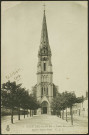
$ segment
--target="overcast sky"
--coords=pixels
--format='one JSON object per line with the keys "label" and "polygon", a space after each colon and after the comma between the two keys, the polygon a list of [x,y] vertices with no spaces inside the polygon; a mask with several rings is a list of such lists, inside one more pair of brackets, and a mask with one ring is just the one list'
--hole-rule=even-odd
{"label": "overcast sky", "polygon": [[[49,40],[50,45],[52,53],[53,75],[53,83],[59,87],[59,92],[62,92],[66,90],[69,91],[75,91],[78,97],[79,96],[83,94],[84,95],[86,94],[85,93],[88,88],[88,83],[87,76],[88,78],[87,63],[87,50],[88,46],[87,41],[87,15],[87,1],[81,1],[77,2],[71,1],[68,2],[64,1],[45,1],[46,7],[46,16],[48,32]],[[43,14],[43,6],[44,2],[42,1],[28,1],[19,2],[21,1],[16,2],[15,1],[11,2],[2,2],[1,13],[1,59],[2,83],[7,81],[8,79],[5,77],[20,68],[21,69],[18,74],[21,75],[21,79],[17,83],[23,82],[23,87],[25,87],[30,90],[37,82],[37,74],[36,76],[38,58],[37,56],[40,43],[41,33]],[[9,80],[13,81],[17,74],[16,75],[9,78]]]}

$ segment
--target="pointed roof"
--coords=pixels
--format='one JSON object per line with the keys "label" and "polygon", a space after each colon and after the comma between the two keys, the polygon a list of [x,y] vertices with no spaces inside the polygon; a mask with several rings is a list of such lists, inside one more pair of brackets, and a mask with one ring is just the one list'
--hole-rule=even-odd
{"label": "pointed roof", "polygon": [[45,11],[44,9],[43,20],[42,24],[41,37],[40,44],[39,53],[41,53],[41,49],[45,47],[46,47],[50,55],[51,55],[51,50],[49,44],[48,33],[47,29],[46,18]]}
{"label": "pointed roof", "polygon": [[47,45],[45,46],[49,45],[48,36],[47,27],[46,20],[45,11],[44,9],[43,21],[42,25],[41,38],[41,45]]}
{"label": "pointed roof", "polygon": [[47,97],[45,96],[43,96],[41,102],[41,103],[45,101],[49,104],[49,101]]}

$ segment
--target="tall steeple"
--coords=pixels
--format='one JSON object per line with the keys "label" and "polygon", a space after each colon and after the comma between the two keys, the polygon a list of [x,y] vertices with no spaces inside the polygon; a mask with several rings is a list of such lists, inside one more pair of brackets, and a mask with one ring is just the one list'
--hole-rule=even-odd
{"label": "tall steeple", "polygon": [[46,21],[45,8],[44,10],[43,19],[42,26],[41,35],[40,46],[38,55],[42,55],[41,51],[42,52],[41,50],[44,49],[42,50],[46,49],[47,50],[47,54],[50,55],[51,55],[51,50],[49,44],[48,34]]}
{"label": "tall steeple", "polygon": [[41,35],[41,46],[45,46],[49,45],[48,36],[47,27],[46,20],[45,11],[44,9],[43,21]]}
{"label": "tall steeple", "polygon": [[36,93],[37,100],[41,103],[41,108],[36,112],[39,114],[45,114],[43,113],[51,114],[51,107],[50,109],[51,102],[54,96],[56,95],[54,95],[55,89],[54,91],[53,76],[52,66],[51,59],[51,50],[49,44],[48,34],[46,20],[45,10],[44,8],[43,19],[42,26],[41,37],[39,49],[38,56],[37,71],[37,78]]}

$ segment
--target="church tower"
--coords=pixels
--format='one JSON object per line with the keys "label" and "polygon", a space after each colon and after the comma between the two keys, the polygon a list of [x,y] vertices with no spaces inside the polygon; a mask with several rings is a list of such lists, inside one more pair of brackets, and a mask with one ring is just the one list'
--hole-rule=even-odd
{"label": "church tower", "polygon": [[49,114],[51,113],[50,106],[51,101],[53,97],[53,74],[52,69],[51,56],[51,54],[52,56],[50,47],[49,42],[47,29],[46,18],[45,11],[44,9],[43,21],[42,26],[41,37],[39,49],[38,54],[38,58],[37,73],[37,98],[41,103],[42,109],[41,107],[41,112],[42,114],[46,113]]}
{"label": "church tower", "polygon": [[51,56],[52,56],[51,49],[49,43],[48,34],[46,20],[45,10],[44,9],[43,20],[42,26],[41,37],[40,44],[38,52],[38,56],[37,71],[37,83],[33,88],[33,94],[34,92],[37,99],[40,102],[41,106],[42,107],[37,110],[37,114],[51,114],[52,112],[51,107],[51,103],[52,99],[56,96],[57,92],[57,88],[53,83],[53,73],[52,69]]}

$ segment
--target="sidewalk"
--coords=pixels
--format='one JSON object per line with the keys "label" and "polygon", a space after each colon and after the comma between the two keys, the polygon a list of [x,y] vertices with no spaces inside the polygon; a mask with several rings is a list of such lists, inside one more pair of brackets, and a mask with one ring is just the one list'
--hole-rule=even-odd
{"label": "sidewalk", "polygon": [[[88,124],[88,117],[86,116],[82,117],[84,116],[73,115],[73,125],[77,126],[75,125],[80,126],[86,127]],[[68,123],[71,122],[71,116],[68,115],[68,119],[67,117],[68,120]],[[64,117],[64,120],[66,120],[66,117]]]}
{"label": "sidewalk", "polygon": [[[2,118],[2,123],[1,127],[2,131],[2,134],[80,134],[78,133],[83,134],[88,133],[88,129],[86,124],[86,127],[84,127],[80,125],[74,124],[72,127],[71,122],[67,122],[56,116],[50,115],[42,115],[38,116],[36,115],[32,117],[29,116],[29,117],[26,116],[25,120],[23,115],[22,117],[21,115],[21,119],[20,121],[16,120],[18,119],[18,116],[14,116],[14,124],[11,124],[9,118],[11,118],[7,116],[4,120]],[[8,124],[10,129],[8,132],[6,129],[6,128]]]}

